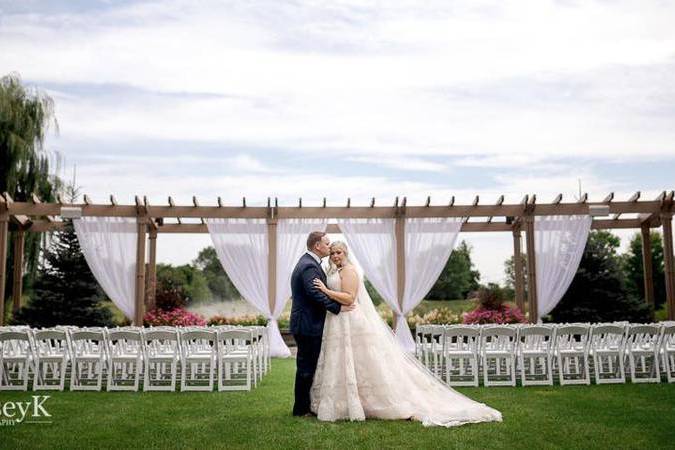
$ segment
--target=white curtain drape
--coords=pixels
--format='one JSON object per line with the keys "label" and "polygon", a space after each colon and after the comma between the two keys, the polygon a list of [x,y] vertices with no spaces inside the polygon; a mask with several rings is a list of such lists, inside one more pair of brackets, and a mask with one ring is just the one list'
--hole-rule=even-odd
{"label": "white curtain drape", "polygon": [[400,342],[407,351],[414,352],[415,344],[405,316],[419,304],[436,282],[456,244],[463,221],[462,217],[453,217],[449,218],[405,218],[405,284],[401,311],[402,315],[398,318],[395,332]]}
{"label": "white curtain drape", "polygon": [[407,351],[414,351],[414,342],[405,317],[424,297],[436,281],[455,245],[462,223],[462,218],[406,218],[404,238],[406,276],[402,306],[398,303],[396,238],[395,231],[395,219],[372,218],[374,219],[338,219],[339,226],[346,240],[362,267],[365,275],[392,309],[397,318],[395,332],[399,344]]}
{"label": "white curtain drape", "polygon": [[137,222],[135,218],[115,217],[82,217],[73,220],[74,229],[86,261],[94,276],[106,294],[128,319],[133,320],[135,313],[135,293],[137,238]]}
{"label": "white curtain drape", "polygon": [[585,248],[592,221],[591,215],[571,215],[569,216],[535,216],[534,229],[535,258],[536,264],[538,317],[536,322],[541,323],[541,318],[551,312],[565,294],[575,275]]}
{"label": "white curtain drape", "polygon": [[206,223],[221,264],[236,287],[244,298],[269,319],[268,332],[270,339],[271,355],[275,357],[290,357],[290,351],[281,337],[277,321],[290,295],[290,276],[297,260],[306,249],[306,237],[312,231],[324,231],[326,226],[326,221],[322,219],[280,219],[277,223],[277,259],[275,309],[270,311],[268,283],[268,256],[269,252],[268,227],[266,219],[207,219]]}
{"label": "white curtain drape", "polygon": [[[369,219],[338,219],[338,223],[348,245],[352,250],[363,270],[364,274],[387,303],[399,320],[404,315],[398,301],[397,274],[397,258],[395,230],[395,219],[383,218],[371,218]],[[405,335],[401,340],[401,335],[397,334],[398,341],[406,348]]]}
{"label": "white curtain drape", "polygon": [[266,219],[256,218],[220,218],[218,219],[206,219],[207,227],[221,264],[231,280],[243,298],[269,319],[268,332],[270,340],[270,350],[272,355],[283,354],[289,351],[284,343],[269,305],[268,274],[268,227]]}
{"label": "white curtain drape", "polygon": [[[327,219],[277,219],[277,254],[276,287],[275,303],[270,326],[278,328],[277,319],[282,312],[291,294],[290,278],[293,270],[299,258],[307,251],[306,246],[307,236],[313,231],[325,231],[327,224]],[[285,351],[281,354],[275,355],[285,357],[290,356],[290,350],[284,345]]]}

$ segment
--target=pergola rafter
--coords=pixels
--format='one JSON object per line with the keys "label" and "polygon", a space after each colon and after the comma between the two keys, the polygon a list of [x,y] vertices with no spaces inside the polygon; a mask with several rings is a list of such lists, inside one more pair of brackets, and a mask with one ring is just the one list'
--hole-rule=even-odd
{"label": "pergola rafter", "polygon": [[[446,205],[432,205],[429,196],[423,206],[408,206],[406,197],[396,198],[392,206],[376,206],[376,199],[372,198],[368,206],[353,206],[350,198],[344,206],[328,206],[325,197],[320,206],[303,206],[302,198],[298,199],[298,206],[279,206],[278,199],[267,198],[267,206],[248,206],[245,196],[240,206],[226,205],[220,196],[214,206],[201,205],[196,196],[192,197],[192,205],[177,205],[169,195],[167,205],[151,205],[146,196],[136,196],[132,205],[120,205],[112,194],[108,203],[95,203],[85,194],[82,203],[65,203],[59,196],[57,202],[43,202],[34,194],[28,202],[16,202],[6,193],[0,197],[0,319],[4,317],[5,269],[9,231],[16,233],[15,252],[13,283],[14,309],[20,307],[21,289],[21,268],[23,264],[23,237],[26,232],[50,232],[64,227],[61,220],[62,208],[79,208],[82,216],[108,216],[138,218],[138,227],[135,322],[140,324],[145,306],[154,307],[156,276],[156,242],[158,234],[171,233],[209,233],[204,219],[217,218],[258,218],[267,220],[270,239],[270,276],[268,288],[270,305],[274,303],[276,284],[276,224],[279,219],[302,218],[391,218],[396,220],[398,285],[400,305],[405,278],[403,234],[405,229],[405,217],[465,217],[461,232],[512,232],[514,245],[515,283],[516,304],[524,310],[525,281],[521,263],[521,233],[525,232],[528,273],[528,303],[531,317],[536,318],[536,262],[534,256],[534,216],[591,214],[596,216],[598,208],[604,208],[603,218],[593,217],[591,229],[640,229],[642,234],[646,302],[654,303],[650,235],[651,228],[663,227],[668,318],[675,319],[675,276],[673,252],[672,220],[675,191],[664,191],[655,200],[643,200],[639,191],[626,201],[615,201],[614,193],[610,193],[600,202],[589,202],[587,192],[574,202],[564,202],[561,193],[550,203],[537,203],[536,195],[525,195],[520,203],[505,203],[503,194],[492,204],[480,204],[478,194],[470,204],[458,205],[453,196]],[[340,233],[338,225],[331,222],[327,232]],[[183,219],[200,219],[200,223],[186,223]],[[621,218],[627,214],[638,215],[632,218]],[[176,219],[171,224],[164,219]],[[146,268],[146,243],[148,260]],[[469,221],[469,218],[485,219]]]}

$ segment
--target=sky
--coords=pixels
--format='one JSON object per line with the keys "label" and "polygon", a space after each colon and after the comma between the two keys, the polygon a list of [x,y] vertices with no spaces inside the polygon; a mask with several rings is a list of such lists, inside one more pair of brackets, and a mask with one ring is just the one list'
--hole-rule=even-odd
{"label": "sky", "polygon": [[[368,204],[391,205],[396,196],[406,196],[409,204],[422,204],[430,194],[432,204],[446,204],[454,194],[457,203],[469,203],[479,194],[481,203],[494,203],[502,193],[508,202],[517,203],[526,194],[536,194],[539,202],[551,201],[561,192],[565,201],[575,201],[581,191],[597,202],[613,191],[616,199],[627,199],[637,190],[648,200],[675,186],[675,3],[666,1],[376,1],[205,1],[0,0],[0,74],[19,73],[25,83],[46,92],[54,99],[59,129],[50,134],[46,148],[65,157],[61,175],[72,179],[96,202],[104,202],[114,193],[119,203],[132,203],[135,195],[147,195],[152,204],[166,204],[168,194],[178,203],[190,204],[195,194],[203,205],[215,204],[218,196],[230,204],[263,205],[268,197],[277,197],[281,205],[318,204],[326,196],[329,205]],[[513,253],[510,233],[464,233],[483,281],[502,281],[504,260]],[[160,236],[157,260],[178,264],[190,262],[210,240],[208,235]],[[624,245],[632,232],[620,232]]]}

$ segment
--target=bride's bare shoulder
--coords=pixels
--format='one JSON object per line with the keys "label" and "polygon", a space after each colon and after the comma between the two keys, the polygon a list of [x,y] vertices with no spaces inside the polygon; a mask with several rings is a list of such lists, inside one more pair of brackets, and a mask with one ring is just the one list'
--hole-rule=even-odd
{"label": "bride's bare shoulder", "polygon": [[356,268],[352,265],[345,265],[340,271],[341,276],[346,276],[357,277],[358,275]]}

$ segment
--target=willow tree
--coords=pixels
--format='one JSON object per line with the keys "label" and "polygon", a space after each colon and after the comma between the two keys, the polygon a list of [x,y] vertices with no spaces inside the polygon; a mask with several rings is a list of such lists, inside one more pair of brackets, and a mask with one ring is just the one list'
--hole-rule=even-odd
{"label": "willow tree", "polygon": [[[18,74],[11,74],[0,78],[0,193],[6,192],[16,201],[27,201],[33,192],[46,201],[52,201],[62,185],[57,176],[52,174],[50,163],[52,156],[45,148],[45,139],[50,128],[59,129],[54,114],[54,101],[46,94],[37,89],[24,86]],[[25,243],[25,262],[29,281],[33,278],[37,270],[41,239],[38,234],[27,233]],[[9,280],[13,271],[13,237],[10,236],[7,274]],[[7,290],[11,289],[12,284],[7,282]]]}

